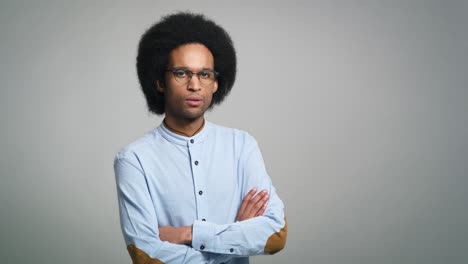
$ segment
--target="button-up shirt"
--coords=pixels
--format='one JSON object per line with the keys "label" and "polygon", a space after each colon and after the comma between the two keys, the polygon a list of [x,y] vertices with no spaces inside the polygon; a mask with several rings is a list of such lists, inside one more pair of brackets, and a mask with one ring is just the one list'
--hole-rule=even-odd
{"label": "button-up shirt", "polygon": [[[134,263],[189,263],[248,263],[248,256],[260,254],[272,254],[282,249],[285,243],[287,228],[282,202],[278,196],[266,171],[261,153],[255,139],[246,132],[205,122],[203,129],[192,137],[181,136],[170,131],[163,123],[123,149],[116,155],[114,163],[120,216],[121,227],[127,247]],[[237,222],[236,217],[243,199],[253,187],[260,191],[266,188],[270,197],[264,215]],[[158,227],[169,225],[175,227],[192,226],[192,246],[174,244],[160,240]]]}

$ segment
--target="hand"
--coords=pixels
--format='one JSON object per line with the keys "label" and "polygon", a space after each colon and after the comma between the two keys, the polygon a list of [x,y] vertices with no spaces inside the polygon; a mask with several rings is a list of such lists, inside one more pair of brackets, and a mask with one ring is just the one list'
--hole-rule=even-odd
{"label": "hand", "polygon": [[190,245],[192,242],[192,226],[175,227],[171,226],[164,226],[159,228],[159,236],[161,241],[166,241],[175,244],[186,245]]}
{"label": "hand", "polygon": [[237,221],[241,221],[249,219],[254,217],[263,215],[266,209],[267,202],[269,198],[269,195],[266,190],[263,190],[254,196],[257,190],[256,188],[251,189],[244,198],[236,219]]}

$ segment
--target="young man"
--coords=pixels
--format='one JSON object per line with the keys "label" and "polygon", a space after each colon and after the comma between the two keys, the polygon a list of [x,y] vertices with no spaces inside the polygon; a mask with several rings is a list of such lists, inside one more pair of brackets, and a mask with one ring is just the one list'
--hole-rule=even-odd
{"label": "young man", "polygon": [[121,225],[128,251],[134,263],[249,263],[248,256],[259,254],[273,254],[281,250],[286,242],[287,226],[282,203],[277,194],[266,171],[260,151],[254,138],[245,132],[216,125],[205,120],[204,113],[214,105],[222,102],[234,84],[236,69],[236,55],[231,39],[222,28],[203,16],[189,13],[177,13],[166,17],[146,31],[140,42],[137,59],[137,73],[150,111],[158,115],[165,114],[163,122],[157,127],[119,152],[114,161]]}

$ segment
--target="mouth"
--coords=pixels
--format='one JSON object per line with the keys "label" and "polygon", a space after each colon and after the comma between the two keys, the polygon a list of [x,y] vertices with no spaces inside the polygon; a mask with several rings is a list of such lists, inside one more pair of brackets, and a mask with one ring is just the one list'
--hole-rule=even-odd
{"label": "mouth", "polygon": [[191,96],[189,97],[185,99],[187,100],[185,100],[187,104],[188,105],[192,107],[195,107],[200,106],[203,102],[202,98],[197,96]]}

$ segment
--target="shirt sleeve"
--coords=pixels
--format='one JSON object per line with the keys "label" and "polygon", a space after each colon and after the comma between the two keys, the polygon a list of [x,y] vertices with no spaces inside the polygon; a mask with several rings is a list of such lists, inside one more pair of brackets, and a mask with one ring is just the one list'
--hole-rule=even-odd
{"label": "shirt sleeve", "polygon": [[123,157],[117,155],[114,161],[114,167],[117,189],[121,228],[124,236],[128,251],[134,264],[187,263],[219,263],[228,261],[232,256],[197,251],[188,246],[175,244],[164,242],[159,239],[159,231],[157,218],[147,185],[144,172],[139,165],[138,158],[134,155],[126,155]]}
{"label": "shirt sleeve", "polygon": [[193,248],[202,252],[207,252],[225,254],[239,256],[246,256],[264,254],[273,254],[283,249],[286,243],[287,231],[287,224],[284,212],[284,205],[278,196],[275,188],[272,184],[271,180],[266,171],[263,159],[259,148],[255,140],[249,136],[251,144],[246,153],[240,160],[243,173],[243,177],[242,198],[246,195],[249,190],[255,187],[259,190],[266,189],[270,196],[267,206],[267,208],[262,216],[252,218],[244,221],[220,225],[208,222],[196,220],[193,225],[193,231],[192,244]]}

